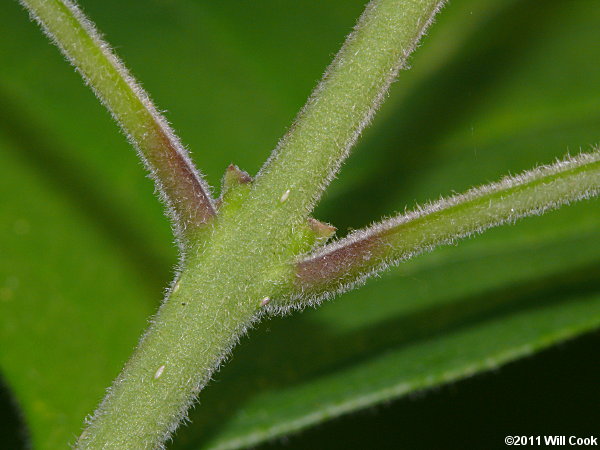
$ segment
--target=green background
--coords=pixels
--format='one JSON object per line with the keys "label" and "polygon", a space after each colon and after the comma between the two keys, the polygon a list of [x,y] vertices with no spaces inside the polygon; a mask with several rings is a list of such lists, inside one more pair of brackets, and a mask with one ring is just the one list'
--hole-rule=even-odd
{"label": "green background", "polygon": [[[106,112],[15,1],[0,4],[3,37],[0,46],[0,368],[6,388],[4,404],[15,404],[35,448],[59,448],[72,441],[127,357],[163,295],[177,259],[169,225],[136,156]],[[600,208],[596,199],[509,226],[415,259],[320,308],[262,324],[235,351],[231,359],[200,398],[201,406],[191,413],[192,424],[179,432],[172,448],[227,447],[256,443],[354,411],[484,371],[598,327],[600,320]],[[407,208],[583,150],[598,142],[600,119],[600,48],[597,44],[600,8],[595,0],[529,2],[454,0],[446,7],[390,93],[388,100],[314,214],[338,227],[338,236]],[[176,128],[211,185],[216,186],[230,162],[254,174],[287,128],[362,10],[364,1],[247,1],[153,0],[86,2],[80,3]],[[377,436],[381,445],[403,443],[412,449],[410,437],[442,430],[442,412],[457,429],[491,430],[485,447],[518,430],[519,418],[476,403],[482,396],[495,405],[534,379],[547,398],[581,398],[574,423],[584,424],[594,414],[593,379],[575,375],[599,372],[588,364],[598,337],[589,337],[556,353],[457,385],[458,395],[439,392],[401,401],[372,419],[362,415],[334,422],[291,442],[298,446],[348,447],[363,435]],[[5,448],[16,422],[7,405]],[[489,411],[488,429],[471,410]],[[581,367],[575,372],[560,372],[563,366]],[[461,405],[443,410],[448,401]],[[463,446],[471,442],[463,431]]]}

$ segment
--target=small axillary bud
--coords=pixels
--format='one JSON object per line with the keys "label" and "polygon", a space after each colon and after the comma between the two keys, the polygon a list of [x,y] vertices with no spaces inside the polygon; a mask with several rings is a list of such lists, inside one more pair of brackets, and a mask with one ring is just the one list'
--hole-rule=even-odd
{"label": "small axillary bud", "polygon": [[240,169],[235,164],[230,164],[226,170],[222,180],[221,195],[217,202],[217,206],[220,207],[223,203],[226,197],[230,197],[239,187],[249,185],[253,180],[251,176],[246,172]]}
{"label": "small axillary bud", "polygon": [[334,235],[337,230],[337,228],[329,224],[320,221],[313,218],[308,218],[308,224],[311,230],[314,234],[318,242],[319,241],[326,241]]}
{"label": "small axillary bud", "polygon": [[246,172],[240,169],[235,164],[230,164],[226,170],[223,178],[222,189],[224,192],[231,188],[235,187],[242,184],[246,184],[252,182],[252,177]]}
{"label": "small axillary bud", "polygon": [[336,228],[329,224],[317,220],[313,218],[308,218],[304,224],[297,229],[296,234],[296,244],[293,248],[292,252],[297,255],[311,250],[326,243],[336,232]]}

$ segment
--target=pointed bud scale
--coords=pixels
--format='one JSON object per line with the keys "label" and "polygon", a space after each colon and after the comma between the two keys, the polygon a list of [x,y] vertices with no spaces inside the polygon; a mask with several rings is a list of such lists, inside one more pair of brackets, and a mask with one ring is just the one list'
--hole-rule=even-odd
{"label": "pointed bud scale", "polygon": [[226,170],[222,180],[221,195],[216,204],[219,211],[225,202],[231,207],[237,207],[250,189],[250,186],[253,180],[249,174],[230,163]]}
{"label": "pointed bud scale", "polygon": [[230,164],[227,168],[224,175],[222,183],[222,191],[223,193],[230,189],[240,185],[250,183],[252,179],[249,174],[242,170],[237,167],[236,165]]}
{"label": "pointed bud scale", "polygon": [[326,243],[327,240],[334,235],[336,228],[328,224],[319,221],[313,218],[309,218],[294,230],[294,244],[290,249],[294,255],[299,255]]}
{"label": "pointed bud scale", "polygon": [[318,241],[327,240],[333,236],[337,230],[334,226],[317,220],[313,218],[308,218],[308,224],[311,230],[315,235]]}

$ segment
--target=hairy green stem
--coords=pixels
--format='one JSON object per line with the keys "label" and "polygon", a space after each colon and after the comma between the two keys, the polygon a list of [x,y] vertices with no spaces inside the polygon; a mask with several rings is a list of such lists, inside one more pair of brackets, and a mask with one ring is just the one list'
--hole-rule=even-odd
{"label": "hairy green stem", "polygon": [[[312,210],[315,203],[336,173],[363,129],[368,123],[384,98],[387,91],[444,2],[443,0],[375,0],[370,3],[306,104],[297,117],[289,133],[281,140],[273,154],[258,174],[254,188],[255,207],[268,209],[289,219],[305,218]],[[284,208],[275,207],[287,192]]]}
{"label": "hairy green stem", "polygon": [[[116,380],[76,444],[81,448],[159,448],[185,416],[188,408],[241,335],[260,316],[272,297],[283,295],[290,288],[296,256],[307,250],[306,220],[314,203],[347,154],[348,150],[379,104],[388,87],[443,2],[431,0],[373,0],[292,128],[252,185],[241,188],[222,203],[218,214],[208,225],[204,240],[190,239],[186,247],[185,266],[132,357]],[[148,103],[97,37],[92,27],[72,4],[57,0],[22,0],[89,81],[134,139],[165,142],[159,135],[152,135],[154,115],[149,113]],[[179,178],[177,167],[167,164],[164,172],[157,171],[158,182]],[[177,201],[182,202],[181,213],[186,213],[188,195],[175,189],[172,193],[177,213]]]}
{"label": "hairy green stem", "polygon": [[526,172],[516,177],[507,177],[499,182],[471,190],[464,194],[440,200],[415,211],[392,218],[365,230],[359,230],[347,237],[324,247],[299,261],[296,268],[295,291],[286,301],[274,302],[270,307],[275,309],[287,306],[298,307],[313,303],[346,290],[393,264],[430,250],[436,247],[505,223],[512,223],[523,217],[540,214],[549,209],[554,209],[570,202],[591,197],[600,194],[600,150]]}
{"label": "hairy green stem", "polygon": [[187,152],[141,87],[136,83],[123,64],[100,37],[94,26],[71,0],[19,0],[42,27],[50,38],[77,69],[99,98],[111,112],[136,149],[150,172],[167,207],[178,237],[183,238],[208,221],[215,213],[208,187],[195,168]]}

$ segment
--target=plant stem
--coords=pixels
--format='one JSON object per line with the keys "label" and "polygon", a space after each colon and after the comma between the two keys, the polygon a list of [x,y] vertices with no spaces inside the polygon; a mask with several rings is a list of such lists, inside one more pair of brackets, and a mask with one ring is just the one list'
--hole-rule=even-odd
{"label": "plant stem", "polygon": [[101,39],[94,26],[71,0],[20,0],[66,57],[77,69],[99,98],[110,111],[132,143],[151,174],[171,217],[178,238],[183,238],[210,220],[215,213],[208,187],[195,168],[186,150],[176,137],[164,118],[160,115],[144,90],[136,83],[123,64]]}
{"label": "plant stem", "polygon": [[508,177],[497,183],[471,190],[464,194],[441,200],[410,213],[398,216],[364,230],[359,230],[347,237],[322,248],[317,252],[304,258],[297,263],[295,284],[297,289],[286,302],[273,302],[271,308],[280,308],[284,305],[300,307],[349,289],[356,284],[394,264],[442,245],[501,224],[514,222],[523,217],[540,214],[549,209],[554,209],[573,201],[592,197],[600,193],[600,150],[532,170],[515,177]]}
{"label": "plant stem", "polygon": [[376,0],[370,2],[357,24],[296,119],[289,133],[281,140],[273,154],[258,174],[254,188],[255,196],[268,199],[268,209],[283,210],[274,206],[285,192],[289,191],[284,211],[301,212],[304,219],[312,210],[315,203],[336,173],[363,129],[369,122],[384,98],[387,91],[444,2],[443,0]]}
{"label": "plant stem", "polygon": [[[173,216],[176,228],[185,233],[185,266],[141,341],[77,442],[78,448],[160,448],[185,416],[188,408],[242,334],[264,312],[272,297],[291,298],[303,289],[315,297],[339,288],[379,268],[377,261],[386,264],[426,248],[493,225],[598,191],[598,157],[582,158],[570,167],[528,177],[491,193],[477,191],[437,207],[433,206],[410,223],[400,218],[320,253],[297,264],[299,232],[316,201],[347,155],[349,149],[372,116],[388,88],[443,2],[434,0],[373,0],[294,124],[254,182],[236,193],[235,201],[224,201],[217,217],[207,187],[192,165],[186,152],[143,91],[98,36],[93,26],[70,0],[21,0],[88,82],[122,126],[148,166]],[[328,271],[331,254],[342,271],[329,271],[333,281],[322,280],[316,270]],[[345,253],[367,257],[363,266],[356,258],[344,259]],[[517,212],[510,210],[508,199],[516,203]],[[194,230],[208,230],[202,240]],[[548,190],[549,185],[558,192],[554,198]]]}
{"label": "plant stem", "polygon": [[348,42],[342,49],[290,132],[241,202],[229,205],[225,202],[210,227],[210,237],[203,242],[190,241],[183,271],[141,342],[78,441],[79,448],[153,448],[161,445],[184,417],[189,406],[241,335],[261,315],[268,298],[282,295],[289,287],[298,250],[298,233],[320,192],[346,155],[349,147],[372,114],[390,83],[416,44],[441,2],[430,0],[375,0],[368,7]]}

